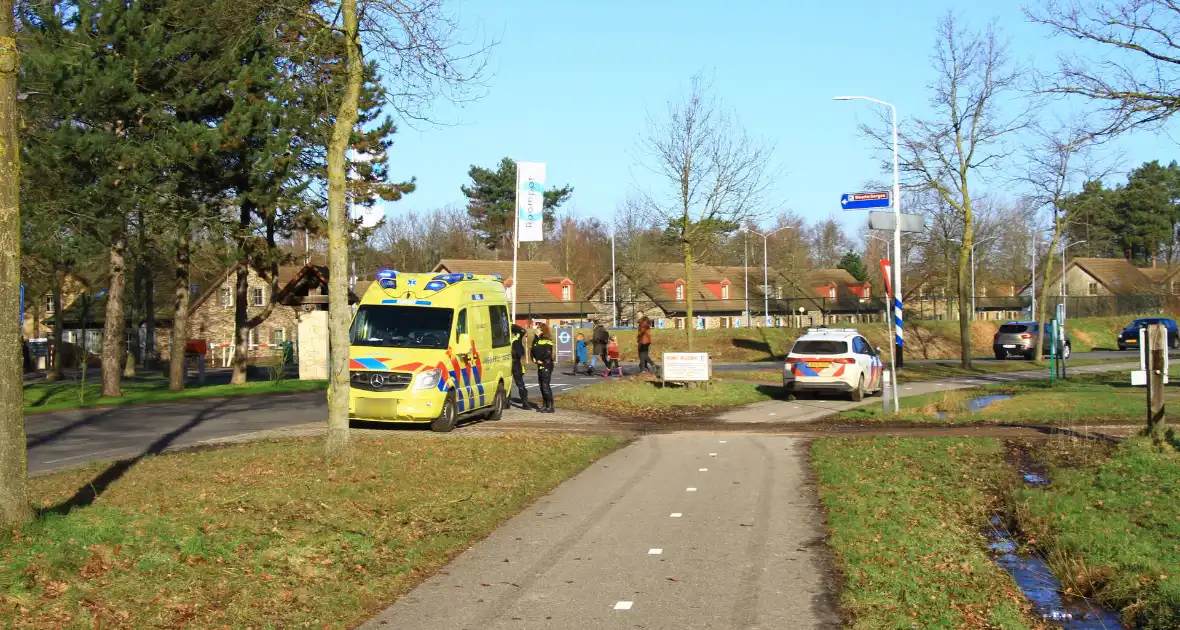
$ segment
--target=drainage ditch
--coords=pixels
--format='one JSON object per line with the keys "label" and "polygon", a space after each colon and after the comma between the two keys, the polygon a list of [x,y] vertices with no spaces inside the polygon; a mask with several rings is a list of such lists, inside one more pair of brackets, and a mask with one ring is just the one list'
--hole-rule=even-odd
{"label": "drainage ditch", "polygon": [[[1003,517],[998,514],[992,516],[985,534],[989,540],[989,547],[993,561],[1010,574],[1040,617],[1050,623],[1067,630],[1123,630],[1120,615],[1083,598],[1065,594],[1062,585],[1044,559],[1020,544]],[[1046,471],[1034,462],[1022,450],[1018,452],[1019,471],[1026,485],[1040,488],[1051,483]]]}

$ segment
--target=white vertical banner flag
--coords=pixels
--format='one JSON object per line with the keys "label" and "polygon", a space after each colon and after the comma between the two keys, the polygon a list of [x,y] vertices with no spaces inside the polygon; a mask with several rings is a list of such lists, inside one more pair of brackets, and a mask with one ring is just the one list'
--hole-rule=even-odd
{"label": "white vertical banner flag", "polygon": [[516,206],[517,210],[517,242],[532,242],[543,241],[543,197],[546,169],[545,163],[525,162],[517,162]]}

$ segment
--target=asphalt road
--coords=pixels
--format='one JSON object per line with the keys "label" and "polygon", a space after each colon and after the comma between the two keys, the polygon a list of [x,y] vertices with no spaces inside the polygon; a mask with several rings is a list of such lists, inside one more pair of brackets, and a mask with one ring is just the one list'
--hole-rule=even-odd
{"label": "asphalt road", "polygon": [[[252,396],[224,399],[192,400],[180,402],[30,414],[25,419],[30,474],[94,461],[160,453],[167,449],[245,433],[324,421],[327,408],[324,393],[271,396]],[[555,393],[602,381],[602,377],[572,376],[560,369],[554,376],[552,382]],[[533,400],[540,402],[535,373],[528,373],[526,379]]]}
{"label": "asphalt road", "polygon": [[686,628],[839,628],[834,588],[823,561],[822,519],[808,478],[806,441],[791,438],[716,434],[650,435],[605,458],[519,514],[362,628],[369,630],[402,628],[491,629],[639,628],[679,630]]}

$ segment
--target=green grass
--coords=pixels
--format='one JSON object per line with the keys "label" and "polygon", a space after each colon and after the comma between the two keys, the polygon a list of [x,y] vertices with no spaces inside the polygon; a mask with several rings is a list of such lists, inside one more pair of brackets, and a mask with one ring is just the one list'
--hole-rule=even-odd
{"label": "green grass", "polygon": [[[859,408],[838,414],[840,421],[867,424],[899,422],[946,424],[986,424],[1019,423],[1048,424],[1128,422],[1136,422],[1145,420],[1145,395],[1143,387],[1131,387],[1129,374],[1125,371],[1071,376],[1068,380],[1051,383],[1046,380],[1023,381],[990,385],[944,393],[901,397],[901,413],[887,415],[875,406]],[[972,413],[965,410],[965,399],[996,394],[1010,395],[1010,399],[993,402],[980,412]],[[948,395],[963,399],[964,404],[945,418],[936,417],[936,412],[946,410],[940,404]],[[1165,395],[1167,404],[1174,406],[1180,403],[1180,391],[1170,388]]]}
{"label": "green grass", "polygon": [[[32,628],[151,627],[350,628],[366,620],[528,504],[620,443],[616,438],[563,436],[510,436],[494,438],[418,437],[356,438],[348,460],[329,463],[322,457],[322,439],[264,442],[148,458],[133,466],[90,506],[77,508],[63,516],[45,516],[20,531],[0,533],[0,626]],[[31,480],[35,504],[52,507],[87,487],[103,468],[102,464]]]}
{"label": "green grass", "polygon": [[769,387],[750,382],[732,381],[715,381],[707,387],[702,384],[690,387],[671,385],[662,388],[660,382],[634,377],[599,383],[559,395],[556,401],[557,406],[633,419],[656,421],[674,421],[702,415],[722,409],[773,399],[781,393],[781,387]]}
{"label": "green grass", "polygon": [[862,438],[819,440],[813,444],[812,459],[830,531],[829,542],[843,577],[842,604],[856,630],[906,628],[1038,628],[1023,598],[1009,576],[989,558],[980,532],[1013,476],[1013,470],[1004,464],[1001,443],[995,440]]}
{"label": "green grass", "polygon": [[96,374],[94,380],[88,380],[84,389],[76,381],[45,382],[26,384],[24,388],[25,413],[100,406],[166,402],[187,399],[324,391],[327,386],[327,381],[301,380],[286,380],[279,382],[250,382],[243,385],[222,385],[188,386],[182,392],[169,392],[167,378],[124,379],[121,384],[122,396],[109,398],[101,397],[101,384]]}
{"label": "green grass", "polygon": [[[962,368],[957,361],[948,361],[931,364],[923,364],[909,363],[899,374],[899,383],[907,383],[968,376],[982,376],[991,374],[1037,370],[1047,370],[1047,367],[1040,367],[1030,362],[1014,361],[985,361],[974,362],[972,369],[968,370]],[[782,374],[777,368],[766,370],[728,371],[717,373],[724,379],[772,383],[781,382]],[[1073,360],[1068,365],[1075,367],[1113,363],[1125,363],[1129,360],[1125,356],[1114,359],[1101,358]]]}
{"label": "green grass", "polygon": [[1156,447],[1143,438],[1122,443],[1109,460],[1076,467],[1054,466],[1050,468],[1051,484],[1044,488],[1022,488],[1017,495],[1017,515],[1023,531],[1041,547],[1064,585],[1125,614],[1125,618],[1133,619],[1136,628],[1159,630],[1180,628],[1180,485],[1180,453],[1170,446]]}

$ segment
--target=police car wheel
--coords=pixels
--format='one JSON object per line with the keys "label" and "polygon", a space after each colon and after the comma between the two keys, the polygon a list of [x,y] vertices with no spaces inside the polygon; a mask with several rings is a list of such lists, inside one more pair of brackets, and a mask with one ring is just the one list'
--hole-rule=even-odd
{"label": "police car wheel", "polygon": [[485,418],[490,421],[497,421],[501,419],[505,408],[507,404],[505,393],[505,389],[502,381],[498,386],[493,402],[492,407]]}
{"label": "police car wheel", "polygon": [[445,399],[442,411],[440,413],[439,417],[432,421],[431,426],[431,430],[435,432],[449,432],[453,430],[457,423],[457,411],[454,392],[451,392]]}
{"label": "police car wheel", "polygon": [[863,399],[864,389],[864,378],[861,374],[857,384],[850,394],[850,397],[853,402],[859,402]]}

